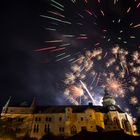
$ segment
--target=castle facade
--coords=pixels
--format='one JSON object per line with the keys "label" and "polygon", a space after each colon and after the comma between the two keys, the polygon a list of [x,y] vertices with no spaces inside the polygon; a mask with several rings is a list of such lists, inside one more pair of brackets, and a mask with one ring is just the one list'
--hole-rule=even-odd
{"label": "castle facade", "polygon": [[1,119],[5,118],[11,121],[16,121],[21,123],[21,125],[16,128],[18,137],[23,136],[27,134],[31,137],[38,138],[36,139],[41,139],[44,135],[48,133],[52,133],[57,136],[61,135],[67,137],[72,136],[78,133],[83,130],[86,130],[91,132],[108,131],[124,130],[127,134],[134,135],[134,131],[133,122],[132,118],[128,114],[124,112],[117,106],[115,101],[112,96],[111,96],[107,93],[105,93],[103,100],[103,106],[94,106],[90,103],[87,105],[76,106],[72,105],[66,106],[36,106],[35,104],[35,100],[33,100],[32,104],[29,106],[10,106],[9,104],[10,100],[8,100],[6,104],[3,108],[1,114]]}

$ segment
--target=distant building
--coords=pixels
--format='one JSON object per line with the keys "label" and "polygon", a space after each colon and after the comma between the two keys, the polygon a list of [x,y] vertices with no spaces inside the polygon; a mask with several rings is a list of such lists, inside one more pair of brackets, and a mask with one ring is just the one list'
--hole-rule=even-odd
{"label": "distant building", "polygon": [[103,106],[94,106],[90,103],[87,105],[76,106],[72,105],[66,106],[36,106],[35,102],[35,98],[33,101],[31,105],[29,106],[21,105],[23,106],[9,106],[10,98],[4,107],[3,108],[1,114],[1,118],[6,118],[12,121],[16,118],[16,121],[21,122],[21,125],[17,128],[17,136],[22,136],[26,134],[29,134],[31,138],[32,137],[39,139],[46,134],[51,132],[52,133],[57,136],[62,135],[67,137],[72,136],[78,133],[83,130],[86,130],[90,132],[107,131],[112,131],[121,130],[123,129],[127,134],[134,135],[133,121],[131,117],[126,113],[121,110],[116,104],[115,99],[105,91],[105,94],[103,98]]}

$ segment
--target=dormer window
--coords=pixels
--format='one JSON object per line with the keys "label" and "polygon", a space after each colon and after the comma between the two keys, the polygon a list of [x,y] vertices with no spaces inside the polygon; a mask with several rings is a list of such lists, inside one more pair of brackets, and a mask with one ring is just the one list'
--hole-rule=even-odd
{"label": "dormer window", "polygon": [[52,118],[49,118],[49,122],[53,121],[52,120]]}
{"label": "dormer window", "polygon": [[59,121],[61,122],[62,121],[62,117],[59,117]]}
{"label": "dormer window", "polygon": [[64,109],[67,111],[65,112],[71,113],[72,112],[72,108],[68,107]]}
{"label": "dormer window", "polygon": [[46,123],[48,121],[48,117],[46,117]]}
{"label": "dormer window", "polygon": [[41,118],[40,117],[36,117],[35,120],[36,122],[40,122],[41,120]]}
{"label": "dormer window", "polygon": [[23,122],[24,118],[17,118],[18,123],[19,122]]}

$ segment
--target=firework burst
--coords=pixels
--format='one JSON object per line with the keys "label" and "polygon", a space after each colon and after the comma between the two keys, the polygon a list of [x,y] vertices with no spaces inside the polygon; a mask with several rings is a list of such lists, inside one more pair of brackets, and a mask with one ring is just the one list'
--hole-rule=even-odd
{"label": "firework burst", "polygon": [[125,95],[124,96],[125,92],[125,87],[121,81],[118,80],[120,79],[111,78],[107,78],[105,85],[105,86],[109,92],[110,93],[114,94],[113,95],[113,96],[118,97],[119,96],[124,97]]}
{"label": "firework burst", "polygon": [[[101,98],[103,95],[103,88],[106,86],[111,94],[116,98],[122,98],[119,100],[121,107],[128,101],[129,103],[138,104],[138,100],[132,101],[131,97],[133,97],[131,93],[135,93],[135,89],[140,81],[139,79],[140,73],[140,55],[139,48],[140,48],[138,40],[140,40],[139,37],[138,30],[140,26],[139,20],[134,20],[133,16],[134,17],[138,12],[140,5],[139,1],[132,1],[128,0],[128,5],[125,7],[117,7],[122,5],[121,0],[114,0],[110,1],[109,6],[111,3],[113,8],[106,8],[107,1],[96,0],[98,1],[84,0],[79,1],[77,0],[48,0],[49,8],[44,13],[42,12],[40,16],[45,24],[44,25],[48,36],[45,42],[46,47],[38,48],[33,51],[40,54],[45,53],[47,58],[49,56],[48,60],[52,63],[54,59],[58,63],[62,61],[63,62],[69,63],[71,67],[69,72],[66,73],[64,83],[66,88],[64,94],[67,99],[72,103],[77,105],[80,104],[84,104],[91,100],[95,104],[101,104]],[[135,51],[130,53],[129,47],[131,48],[133,47]],[[118,9],[123,9],[117,13]],[[121,101],[125,96],[125,101]],[[122,48],[118,47],[121,46]]]}
{"label": "firework burst", "polygon": [[[112,47],[112,45],[117,44],[126,47],[130,44],[134,43],[136,47],[140,44],[135,43],[138,37],[137,31],[140,25],[137,20],[133,22],[129,19],[138,12],[140,5],[137,1],[133,2],[129,6],[124,8],[120,15],[116,17],[109,18],[110,14],[109,15],[111,9],[107,10],[104,6],[108,3],[99,0],[98,2],[89,0],[83,0],[79,1],[75,0],[48,0],[47,5],[49,5],[48,11],[39,15],[45,23],[45,29],[48,35],[47,39],[44,46],[48,45],[46,49],[45,47],[36,49],[34,50],[41,53],[45,51],[48,56],[53,55],[51,56],[56,56],[56,62],[67,60],[68,62],[72,62],[76,60],[78,54],[82,52],[86,49],[93,48],[93,46],[103,46]],[[117,9],[117,5],[121,3],[121,0],[113,0],[112,5]],[[116,50],[112,50],[116,54],[117,48],[115,48]],[[137,57],[134,53],[135,59]],[[113,60],[109,63],[113,63]],[[136,13],[134,13],[134,8],[135,10]],[[76,9],[72,11],[72,9]],[[127,22],[125,22],[127,18]]]}
{"label": "firework burst", "polygon": [[[66,73],[66,78],[64,81],[66,87],[65,91],[69,91],[69,87],[71,87],[71,85],[76,85],[78,84],[82,89],[83,87],[83,94],[78,94],[81,99],[80,103],[74,96],[73,98],[73,93],[71,93],[67,96],[69,96],[74,99],[76,104],[84,104],[90,101],[94,104],[96,105],[101,104],[101,97],[102,97],[104,93],[104,89],[105,87],[114,98],[118,98],[120,102],[124,97],[131,96],[129,97],[133,99],[129,99],[130,103],[135,105],[139,102],[138,101],[132,97],[130,93],[134,91],[139,82],[138,79],[139,78],[138,71],[134,71],[133,69],[137,69],[138,65],[137,63],[138,59],[135,62],[134,57],[134,55],[138,55],[135,52],[131,54],[125,49],[121,48],[117,45],[116,45],[112,48],[107,50],[107,49],[103,50],[102,48],[96,48],[90,51],[85,51],[85,53],[84,54],[79,56],[72,64],[71,62],[71,71],[68,73]],[[134,63],[131,66],[130,63]],[[123,102],[119,104],[123,105]]]}

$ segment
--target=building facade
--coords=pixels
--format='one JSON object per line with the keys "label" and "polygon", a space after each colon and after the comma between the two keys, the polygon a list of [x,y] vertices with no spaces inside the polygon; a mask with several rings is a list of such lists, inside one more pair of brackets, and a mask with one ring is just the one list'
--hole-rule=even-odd
{"label": "building facade", "polygon": [[106,131],[124,130],[127,134],[134,135],[134,131],[133,122],[132,118],[126,113],[121,110],[116,104],[115,100],[106,92],[103,98],[103,106],[94,106],[90,103],[87,105],[76,106],[72,105],[66,106],[36,106],[35,104],[35,100],[33,100],[32,104],[29,106],[9,106],[10,99],[3,108],[1,114],[1,119],[5,118],[12,121],[13,120],[21,123],[21,125],[16,128],[18,137],[28,134],[32,137],[39,139],[41,139],[45,134],[50,133],[51,133],[57,136],[61,135],[67,137],[72,136],[78,133],[83,130],[86,130],[91,132]]}

